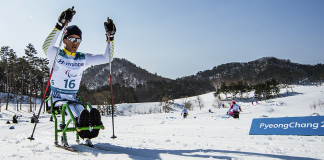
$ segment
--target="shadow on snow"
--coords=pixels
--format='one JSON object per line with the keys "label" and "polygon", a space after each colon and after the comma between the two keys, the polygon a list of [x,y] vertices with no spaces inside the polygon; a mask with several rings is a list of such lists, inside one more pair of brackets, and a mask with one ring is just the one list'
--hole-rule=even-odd
{"label": "shadow on snow", "polygon": [[[160,155],[161,154],[165,154],[185,157],[202,158],[207,158],[228,159],[237,158],[241,156],[253,156],[263,158],[261,157],[274,158],[282,159],[305,160],[309,160],[313,159],[315,160],[315,158],[302,157],[298,157],[285,155],[278,155],[272,154],[258,153],[238,151],[220,150],[206,149],[184,150],[170,150],[148,149],[144,149],[124,147],[117,146],[111,145],[107,143],[99,143],[95,145],[103,149],[108,150],[106,151],[100,150],[82,146],[83,148],[76,148],[78,149],[82,149],[79,151],[83,151],[88,150],[93,152],[91,152],[94,156],[98,156],[99,152],[101,154],[126,154],[131,158],[135,160],[140,160],[144,158],[155,159],[162,159]],[[74,145],[73,148],[75,148],[80,145]],[[231,156],[226,154],[232,154],[237,156]],[[224,154],[224,156],[220,155],[213,155],[216,154]]]}

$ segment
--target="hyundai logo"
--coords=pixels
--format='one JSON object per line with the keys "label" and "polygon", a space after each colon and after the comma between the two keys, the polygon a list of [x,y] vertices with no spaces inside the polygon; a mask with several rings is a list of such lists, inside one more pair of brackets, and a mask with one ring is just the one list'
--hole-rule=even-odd
{"label": "hyundai logo", "polygon": [[58,62],[59,64],[63,64],[65,62],[61,59],[59,59]]}

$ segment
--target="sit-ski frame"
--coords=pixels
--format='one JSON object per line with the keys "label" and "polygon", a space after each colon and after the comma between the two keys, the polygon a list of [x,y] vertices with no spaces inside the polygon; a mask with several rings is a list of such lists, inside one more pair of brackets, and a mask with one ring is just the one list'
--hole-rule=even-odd
{"label": "sit-ski frame", "polygon": [[[77,124],[77,122],[74,116],[71,116],[71,118],[66,124],[65,121],[65,110],[66,108],[70,115],[72,115],[73,115],[72,113],[68,104],[68,103],[63,104],[61,112],[62,118],[62,122],[61,126],[65,127],[61,129],[58,129],[57,124],[57,119],[56,115],[59,115],[53,111],[53,102],[52,97],[50,97],[46,99],[46,104],[50,99],[51,105],[51,113],[54,119],[55,127],[55,144],[58,145],[58,133],[61,132],[62,132],[62,134],[61,141],[63,145],[67,145],[67,141],[66,132],[72,132],[76,131],[79,132],[82,130],[88,130],[92,131],[94,129],[104,129],[104,128],[103,124],[96,126],[92,126],[80,127],[78,126],[68,127],[71,122],[72,120],[74,124]],[[91,105],[88,101],[85,106],[85,108],[86,110],[88,106],[91,111],[92,107]],[[79,142],[79,136],[77,132],[76,134],[76,142],[80,143]],[[79,100],[81,103],[81,99],[79,96]]]}

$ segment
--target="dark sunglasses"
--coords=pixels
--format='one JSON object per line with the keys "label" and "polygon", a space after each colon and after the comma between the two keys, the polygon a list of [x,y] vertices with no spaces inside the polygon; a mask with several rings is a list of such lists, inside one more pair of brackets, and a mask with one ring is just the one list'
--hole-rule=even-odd
{"label": "dark sunglasses", "polygon": [[82,39],[80,38],[68,37],[67,39],[71,42],[75,42],[76,40],[77,43],[81,43]]}

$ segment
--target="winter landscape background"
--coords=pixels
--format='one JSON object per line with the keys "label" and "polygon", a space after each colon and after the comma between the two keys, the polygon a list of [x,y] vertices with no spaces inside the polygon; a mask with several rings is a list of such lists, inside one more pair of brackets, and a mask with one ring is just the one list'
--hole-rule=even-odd
{"label": "winter landscape background", "polygon": [[[173,111],[169,113],[139,114],[140,113],[148,113],[151,108],[161,107],[159,102],[145,103],[129,103],[116,105],[119,111],[124,111],[124,115],[116,115],[115,120],[115,134],[118,139],[111,139],[112,133],[111,116],[103,116],[102,120],[106,129],[101,131],[98,137],[92,140],[94,144],[108,151],[104,151],[78,145],[75,141],[75,133],[67,133],[69,145],[82,153],[74,153],[54,147],[54,123],[49,121],[50,115],[46,113],[41,114],[34,136],[34,142],[27,139],[31,135],[34,124],[29,122],[32,113],[27,112],[29,105],[18,112],[14,110],[14,104],[7,110],[2,109],[0,113],[0,125],[1,131],[0,140],[1,159],[115,159],[146,160],[153,159],[187,159],[292,159],[324,159],[323,143],[324,137],[320,136],[314,136],[248,135],[253,118],[296,117],[313,115],[313,113],[324,114],[324,91],[324,86],[294,86],[294,92],[287,95],[285,90],[281,90],[281,97],[258,102],[259,104],[252,103],[252,99],[245,99],[238,102],[243,111],[240,115],[240,119],[224,118],[228,108],[217,108],[211,107],[215,98],[213,92],[201,95],[205,106],[200,110],[194,100],[198,97],[188,97],[194,104],[193,111],[189,111],[188,119],[182,119],[180,115],[182,109],[183,99],[176,99],[172,105]],[[7,120],[11,121],[14,114],[21,115],[18,124],[6,124]],[[214,113],[208,113],[209,108]],[[9,129],[12,125],[15,129]]]}
{"label": "winter landscape background", "polygon": [[[172,0],[154,1],[150,0],[94,1],[80,0],[76,1],[58,0],[52,2],[35,0],[1,1],[0,20],[0,47],[0,159],[110,159],[143,160],[160,159],[167,160],[216,159],[291,159],[295,160],[314,159],[324,159],[323,136],[267,135],[249,135],[251,124],[254,118],[261,118],[323,116],[324,91],[323,36],[324,38],[323,0],[304,1],[300,0],[273,0],[269,1],[241,0],[226,1],[222,0]],[[106,45],[106,35],[103,24],[108,18],[113,19],[118,29],[114,38],[114,59],[111,73],[108,64],[93,66],[85,69],[78,94],[84,102],[89,102],[100,110],[111,103],[109,74],[112,75],[113,100],[116,105],[115,130],[116,139],[112,139],[112,118],[109,114],[101,117],[105,128],[93,142],[95,146],[103,148],[103,150],[77,145],[75,137],[76,132],[67,134],[69,145],[81,153],[73,153],[54,146],[54,124],[49,120],[51,115],[42,109],[34,136],[34,141],[29,141],[34,126],[30,118],[34,112],[38,112],[43,95],[49,95],[50,90],[45,93],[46,85],[49,80],[49,62],[42,48],[45,38],[54,27],[60,14],[73,5],[76,13],[69,25],[77,25],[82,31],[82,43],[78,49],[81,53],[102,54]],[[243,111],[238,119],[230,118],[225,114],[233,99],[237,101]],[[188,119],[181,119],[180,112],[185,107],[190,108]],[[19,115],[18,124],[13,124],[11,120],[14,115]]]}

